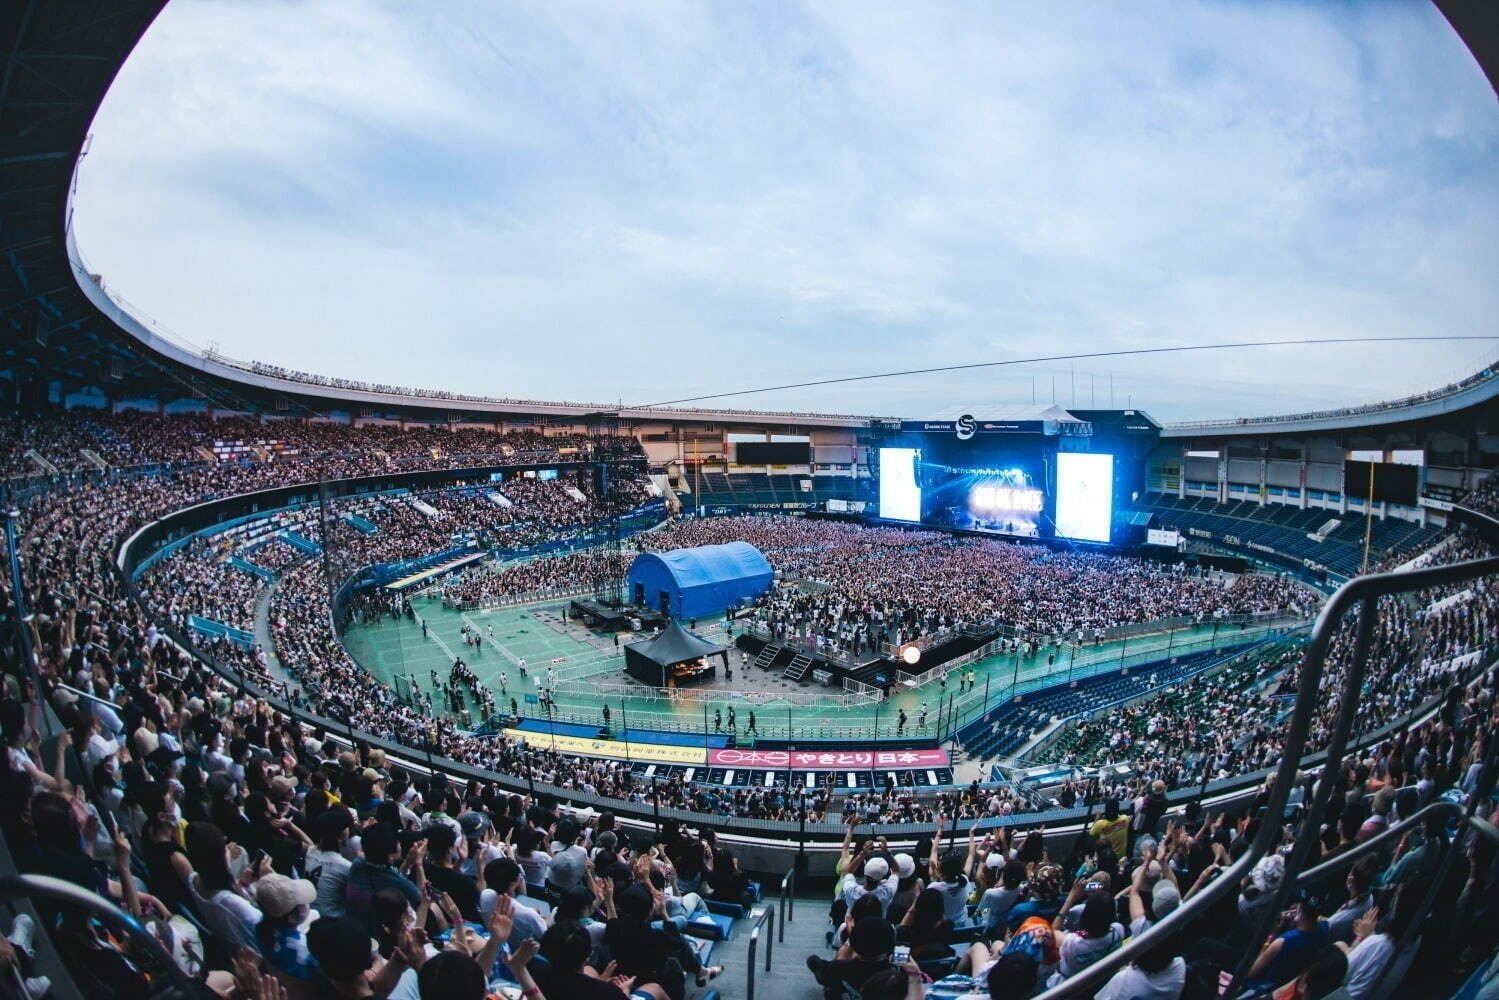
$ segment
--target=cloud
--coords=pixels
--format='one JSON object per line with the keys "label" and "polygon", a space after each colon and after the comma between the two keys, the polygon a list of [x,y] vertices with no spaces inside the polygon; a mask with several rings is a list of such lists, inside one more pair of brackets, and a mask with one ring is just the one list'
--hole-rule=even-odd
{"label": "cloud", "polygon": [[[205,1],[167,7],[124,68],[100,113],[80,184],[77,225],[87,259],[115,288],[187,339],[285,366],[372,380],[532,397],[636,402],[868,372],[1071,352],[1248,339],[1488,333],[1498,296],[1487,251],[1499,233],[1499,119],[1489,85],[1436,9],[1418,5],[1164,4],[997,9],[990,5],[425,5]],[[1165,418],[1357,403],[1434,383],[1493,354],[1490,345],[1458,343],[1084,362],[1094,382]],[[922,415],[966,398],[981,403],[1049,401],[1053,375],[1072,385],[1073,369],[1054,366],[870,382],[737,398],[734,405]]]}

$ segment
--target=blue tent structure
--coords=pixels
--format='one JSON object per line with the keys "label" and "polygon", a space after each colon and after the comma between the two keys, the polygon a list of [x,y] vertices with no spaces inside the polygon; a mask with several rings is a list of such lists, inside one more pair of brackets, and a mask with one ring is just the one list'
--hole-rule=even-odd
{"label": "blue tent structure", "polygon": [[705,617],[724,613],[726,609],[739,607],[743,601],[757,597],[769,588],[775,572],[761,552],[749,543],[737,541],[726,544],[702,546],[657,553],[644,553],[636,557],[627,574],[628,592],[633,603],[659,611],[678,619]]}

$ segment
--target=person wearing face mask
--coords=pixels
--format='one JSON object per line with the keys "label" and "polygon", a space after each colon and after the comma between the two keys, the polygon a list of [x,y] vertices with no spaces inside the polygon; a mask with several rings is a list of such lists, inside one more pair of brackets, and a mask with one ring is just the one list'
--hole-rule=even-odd
{"label": "person wearing face mask", "polygon": [[256,882],[254,888],[255,901],[264,916],[255,929],[255,937],[262,953],[280,981],[288,988],[289,1000],[311,997],[311,984],[316,976],[317,965],[308,948],[303,927],[317,916],[310,908],[316,897],[316,888],[307,880],[290,878],[273,872]]}
{"label": "person wearing face mask", "polygon": [[189,881],[193,873],[193,867],[181,845],[180,838],[181,818],[175,795],[170,787],[162,783],[154,783],[140,792],[137,798],[144,817],[141,829],[141,856],[149,876],[150,884],[164,904],[176,913],[180,907],[190,905]]}
{"label": "person wearing face mask", "polygon": [[344,898],[352,862],[348,855],[349,833],[354,823],[350,812],[341,805],[332,807],[317,815],[312,824],[316,845],[308,850],[303,860],[303,870],[317,885],[316,909],[324,916],[342,916],[344,912]]}

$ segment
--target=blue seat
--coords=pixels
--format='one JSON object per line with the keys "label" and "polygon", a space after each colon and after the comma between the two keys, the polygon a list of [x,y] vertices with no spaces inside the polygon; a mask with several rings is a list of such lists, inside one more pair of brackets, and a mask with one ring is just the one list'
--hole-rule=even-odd
{"label": "blue seat", "polygon": [[696,938],[714,941],[726,941],[731,939],[735,918],[728,915],[711,911],[710,903],[710,913],[698,915],[687,922],[682,933]]}

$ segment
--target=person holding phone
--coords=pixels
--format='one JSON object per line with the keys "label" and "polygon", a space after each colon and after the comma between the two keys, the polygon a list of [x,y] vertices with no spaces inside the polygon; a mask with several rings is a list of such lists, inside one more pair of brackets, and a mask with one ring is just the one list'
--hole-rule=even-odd
{"label": "person holding phone", "polygon": [[[1060,960],[1047,985],[1053,988],[1106,956],[1123,942],[1125,936],[1124,927],[1113,920],[1115,910],[1113,896],[1096,880],[1098,875],[1085,875],[1074,883],[1064,904],[1053,920]],[[1084,901],[1078,931],[1072,932],[1062,929],[1068,912],[1078,900]]]}

